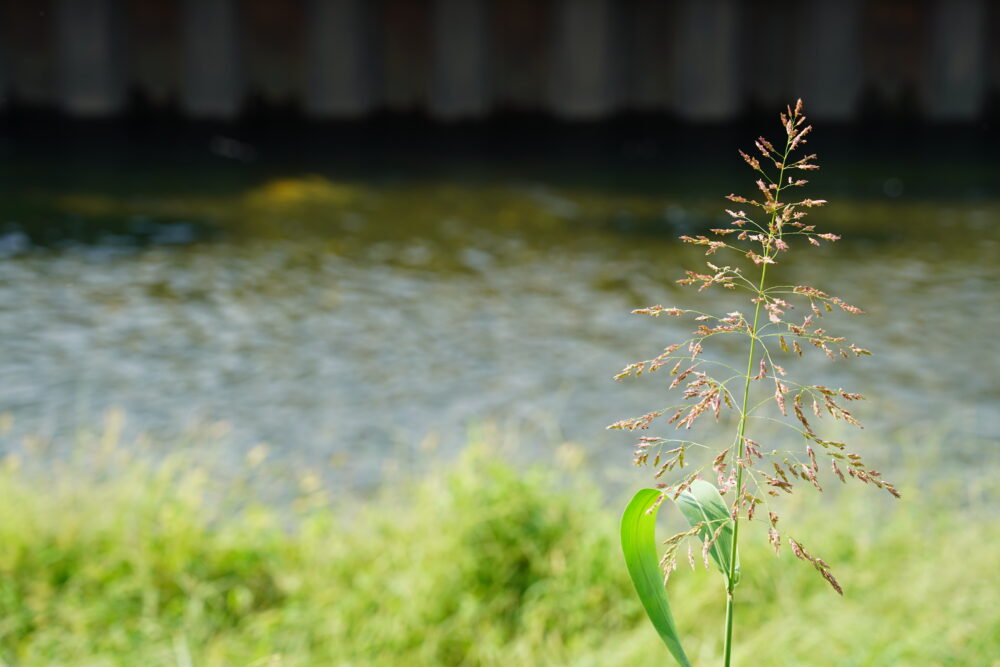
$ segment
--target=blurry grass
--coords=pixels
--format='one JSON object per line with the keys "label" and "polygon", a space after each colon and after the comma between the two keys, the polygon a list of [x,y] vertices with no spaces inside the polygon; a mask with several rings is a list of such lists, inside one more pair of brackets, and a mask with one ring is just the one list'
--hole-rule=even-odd
{"label": "blurry grass", "polygon": [[[283,506],[258,504],[229,470],[224,479],[179,454],[153,465],[105,442],[40,468],[24,456],[9,456],[0,471],[0,659],[11,665],[663,665],[670,661],[629,586],[616,537],[618,511],[603,503],[587,480],[560,470],[518,470],[476,445],[434,479],[389,485],[377,499],[332,499],[317,475],[303,476],[300,497]],[[989,493],[967,493],[959,483],[933,489],[903,488],[906,501],[890,505],[870,489],[853,489],[834,502],[809,496],[784,513],[793,535],[832,564],[847,593],[842,600],[809,568],[751,538],[744,546],[737,662],[744,665],[999,665],[1000,599],[993,580],[1000,560],[1000,528]],[[721,649],[719,637],[695,628],[721,628],[722,598],[717,575],[682,569],[671,578],[671,594],[685,646],[695,664],[714,664]]]}

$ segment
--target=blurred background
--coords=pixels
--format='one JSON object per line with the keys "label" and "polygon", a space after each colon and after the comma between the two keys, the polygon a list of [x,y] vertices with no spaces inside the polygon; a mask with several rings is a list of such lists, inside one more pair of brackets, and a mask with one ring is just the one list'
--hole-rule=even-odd
{"label": "blurred background", "polygon": [[986,117],[1000,95],[1000,51],[996,38],[1000,17],[992,0],[812,0],[788,3],[778,0],[374,0],[190,0],[39,0],[2,3],[4,69],[0,85],[6,107],[57,109],[74,116],[104,117],[162,111],[187,117],[233,119],[257,111],[294,111],[312,118],[364,118],[380,112],[417,113],[438,119],[485,118],[508,112],[535,112],[562,118],[602,119],[626,112],[665,114],[694,122],[738,120],[753,111],[768,113],[794,96],[808,98],[815,119],[857,122],[867,114],[969,123]]}
{"label": "blurred background", "polygon": [[960,429],[963,444],[994,438],[998,424],[996,375],[998,162],[995,100],[1000,92],[1000,8],[994,2],[763,2],[395,0],[209,0],[197,2],[69,0],[0,3],[0,169],[1,411],[15,416],[14,431],[56,437],[93,424],[110,406],[124,408],[129,428],[168,439],[201,423],[222,421],[235,450],[264,442],[287,455],[337,461],[345,484],[374,482],[387,451],[410,455],[419,442],[456,446],[469,423],[493,419],[546,440],[569,438],[615,460],[625,443],[601,427],[646,405],[652,386],[616,387],[607,379],[626,363],[649,355],[685,329],[626,317],[632,307],[691,299],[672,285],[681,267],[700,262],[674,239],[717,222],[725,194],[753,186],[735,153],[762,132],[774,135],[776,112],[801,95],[818,129],[810,146],[825,164],[810,194],[833,201],[817,222],[848,237],[833,249],[790,259],[789,277],[844,292],[871,312],[857,333],[879,353],[871,363],[840,371],[879,399],[867,421],[875,428],[927,422]]}
{"label": "blurred background", "polygon": [[[70,509],[109,482],[102,453],[121,446],[141,489],[146,461],[170,461],[178,452],[280,509],[323,491],[330,504],[379,494],[386,480],[443,478],[469,443],[485,443],[518,472],[538,462],[575,478],[595,479],[613,501],[650,479],[630,466],[632,438],[605,425],[659,407],[666,385],[653,377],[618,385],[610,379],[619,369],[687,336],[687,325],[629,316],[630,309],[656,304],[690,307],[702,300],[673,282],[704,259],[675,239],[718,225],[730,191],[750,195],[754,179],[736,153],[759,135],[781,136],[777,113],[800,96],[816,129],[806,149],[821,156],[807,195],[832,202],[811,220],[845,239],[833,246],[792,253],[776,272],[784,283],[816,285],[866,309],[867,315],[828,323],[876,355],[838,365],[807,356],[792,371],[801,378],[863,392],[870,399],[856,411],[867,430],[844,434],[890,478],[903,476],[914,494],[948,509],[947,521],[995,528],[996,480],[1000,462],[1000,296],[1000,1],[978,0],[0,0],[0,442],[15,506],[36,508],[39,517],[76,516]],[[276,589],[243,591],[240,568],[205,574],[204,616],[157,606],[149,592],[191,600],[185,566],[164,565],[182,584],[136,583],[137,608],[154,618],[105,645],[65,642],[145,613],[122,603],[85,627],[51,613],[74,569],[37,573],[30,538],[12,537],[25,548],[1,562],[11,584],[0,656],[14,664],[50,664],[136,650],[145,664],[246,663],[265,655],[303,665],[332,635],[283,648],[241,640],[204,652],[223,632],[206,619],[217,611],[237,626],[297,590],[273,572],[293,566],[244,544]],[[470,651],[442,641],[423,653],[369,636],[352,663],[458,664]],[[948,636],[972,664],[988,664],[989,645],[966,641],[996,634],[997,618],[958,605],[972,621]],[[844,643],[842,664],[920,664],[891,637],[863,656]],[[553,664],[646,664],[638,654],[581,658],[568,638],[547,639],[566,651]],[[543,664],[529,646],[524,654],[480,653],[470,664]],[[29,493],[60,478],[70,488],[47,506]],[[67,526],[54,522],[52,562],[61,563]],[[110,519],[102,534],[135,537],[136,529]],[[22,582],[52,576],[48,598]],[[620,618],[642,620],[625,590]],[[168,550],[151,541],[145,557],[158,564]],[[113,595],[91,581],[81,599]],[[367,634],[342,624],[340,643]],[[431,616],[412,621],[423,642]],[[124,509],[136,490],[115,488]],[[248,626],[266,640],[275,626]],[[715,311],[737,308],[722,294]]]}

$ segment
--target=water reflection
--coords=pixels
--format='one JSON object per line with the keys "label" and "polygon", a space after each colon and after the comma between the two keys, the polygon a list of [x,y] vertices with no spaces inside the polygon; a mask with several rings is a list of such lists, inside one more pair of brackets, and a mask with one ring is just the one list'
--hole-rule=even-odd
{"label": "water reflection", "polygon": [[[539,442],[570,438],[586,445],[596,463],[627,460],[628,437],[602,430],[608,422],[657,407],[666,384],[654,377],[619,386],[609,378],[626,363],[653,355],[667,343],[686,337],[684,325],[627,315],[636,306],[693,304],[694,293],[673,286],[683,267],[699,267],[701,255],[673,238],[714,225],[722,206],[715,200],[509,182],[487,185],[435,180],[386,186],[309,177],[277,179],[236,194],[130,197],[97,193],[43,192],[12,202],[14,213],[29,210],[46,224],[33,226],[8,215],[0,245],[0,411],[16,415],[14,429],[60,436],[97,421],[109,406],[123,406],[132,425],[167,439],[204,419],[231,423],[229,446],[239,453],[262,441],[290,456],[342,462],[344,476],[361,483],[375,478],[385,453],[410,456],[429,433],[447,448],[463,442],[469,423],[493,419],[514,425]],[[877,352],[873,359],[844,366],[813,357],[800,366],[802,374],[863,391],[874,399],[857,412],[871,427],[861,438],[875,445],[896,429],[939,429],[962,458],[997,444],[1000,359],[994,334],[1000,327],[996,287],[1000,282],[1000,207],[994,205],[846,199],[815,218],[851,239],[832,248],[792,255],[775,273],[783,281],[827,287],[869,311],[864,320],[840,317],[833,326]]]}

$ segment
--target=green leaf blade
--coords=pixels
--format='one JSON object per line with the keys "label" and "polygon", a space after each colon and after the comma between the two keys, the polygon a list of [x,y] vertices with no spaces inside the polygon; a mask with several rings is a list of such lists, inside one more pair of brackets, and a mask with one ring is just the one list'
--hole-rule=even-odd
{"label": "green leaf blade", "polygon": [[628,570],[637,593],[652,623],[670,652],[682,667],[691,667],[690,663],[682,647],[679,636],[670,608],[659,565],[656,547],[655,529],[657,504],[662,492],[654,489],[643,489],[636,493],[623,514],[621,526],[621,542]]}
{"label": "green leaf blade", "polygon": [[[715,562],[726,579],[727,587],[731,563],[732,545],[734,529],[729,509],[717,488],[710,483],[700,479],[695,481],[676,500],[679,509],[692,527],[702,523],[699,533],[703,543],[711,540],[721,525],[722,530],[709,548],[709,554]],[[740,573],[738,554],[734,578],[734,584],[739,582]]]}

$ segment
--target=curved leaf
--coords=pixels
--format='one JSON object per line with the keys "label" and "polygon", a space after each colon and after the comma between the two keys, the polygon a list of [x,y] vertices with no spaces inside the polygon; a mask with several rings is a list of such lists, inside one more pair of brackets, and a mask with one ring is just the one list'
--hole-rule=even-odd
{"label": "curved leaf", "polygon": [[662,492],[654,489],[643,489],[636,493],[623,514],[621,525],[621,542],[628,570],[637,593],[651,621],[669,650],[682,667],[690,667],[691,663],[684,652],[671,612],[659,566],[655,540],[656,504]]}
{"label": "curved leaf", "polygon": [[[690,667],[690,663],[683,649],[670,608],[657,554],[655,531],[656,516],[662,492],[655,489],[643,489],[637,492],[626,508],[621,521],[621,541],[627,567],[635,589],[646,612],[668,649],[682,667]],[[718,530],[718,535],[709,548],[709,553],[728,582],[728,578],[733,532],[733,524],[726,504],[715,486],[702,480],[696,480],[676,500],[679,509],[692,527],[699,526],[699,535],[703,542],[711,540]],[[738,554],[734,582],[739,582],[739,561]]]}
{"label": "curved leaf", "polygon": [[[700,479],[695,481],[675,501],[689,523],[693,527],[701,523],[699,534],[703,542],[711,540],[721,524],[723,527],[717,538],[709,549],[709,553],[726,579],[727,585],[730,568],[730,558],[733,535],[733,524],[728,507],[716,487],[710,483]],[[737,559],[734,582],[738,584],[740,577],[739,557],[737,553]]]}

